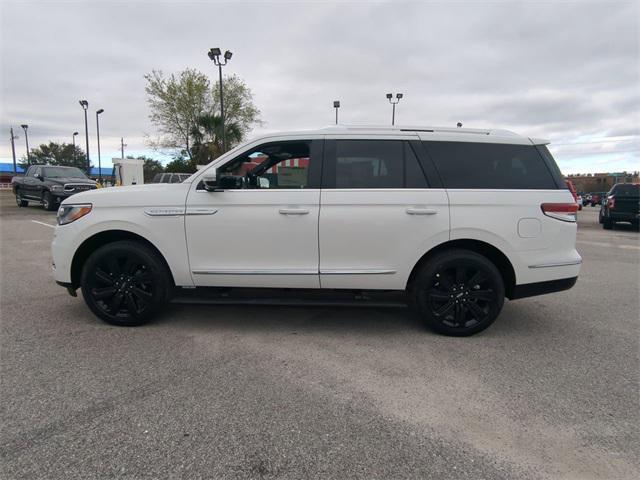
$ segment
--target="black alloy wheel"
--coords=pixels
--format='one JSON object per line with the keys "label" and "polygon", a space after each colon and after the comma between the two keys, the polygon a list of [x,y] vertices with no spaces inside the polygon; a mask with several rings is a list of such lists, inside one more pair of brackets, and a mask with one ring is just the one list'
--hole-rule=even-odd
{"label": "black alloy wheel", "polygon": [[83,296],[90,309],[100,318],[109,323],[121,326],[131,326],[140,325],[148,321],[168,299],[171,283],[170,276],[164,263],[154,251],[140,243],[128,241],[119,241],[101,247],[90,256],[83,269],[81,284]]}
{"label": "black alloy wheel", "polygon": [[414,302],[430,328],[440,333],[455,336],[468,336],[483,330],[491,325],[501,311],[504,301],[504,284],[500,273],[492,262],[475,252],[457,249],[440,253],[430,260],[419,275],[413,287]]}

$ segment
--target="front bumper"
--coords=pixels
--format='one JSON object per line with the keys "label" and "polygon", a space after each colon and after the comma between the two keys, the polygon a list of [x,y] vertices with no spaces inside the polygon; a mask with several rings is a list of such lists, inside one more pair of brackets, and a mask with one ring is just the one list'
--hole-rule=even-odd
{"label": "front bumper", "polygon": [[633,222],[637,221],[640,217],[640,213],[628,212],[621,212],[609,211],[609,218],[614,221],[622,221]]}

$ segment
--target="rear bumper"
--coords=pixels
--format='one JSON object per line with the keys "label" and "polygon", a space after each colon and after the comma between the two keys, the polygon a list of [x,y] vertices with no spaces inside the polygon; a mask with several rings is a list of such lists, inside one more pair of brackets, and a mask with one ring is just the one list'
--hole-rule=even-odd
{"label": "rear bumper", "polygon": [[509,296],[509,299],[513,300],[523,298],[557,292],[567,290],[573,287],[577,281],[577,276],[575,277],[525,284],[516,285]]}
{"label": "rear bumper", "polygon": [[609,211],[609,218],[614,221],[629,221],[627,222],[637,221],[639,218],[639,214],[636,212],[621,212]]}

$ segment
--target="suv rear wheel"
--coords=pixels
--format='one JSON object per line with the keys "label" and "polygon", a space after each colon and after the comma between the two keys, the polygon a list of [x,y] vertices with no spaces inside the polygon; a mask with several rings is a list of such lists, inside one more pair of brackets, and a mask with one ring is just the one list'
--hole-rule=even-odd
{"label": "suv rear wheel", "polygon": [[429,327],[439,333],[452,336],[468,336],[480,332],[492,324],[501,311],[504,301],[504,283],[500,273],[493,263],[483,256],[471,251],[460,249],[453,249],[437,254],[426,263],[418,274],[410,290],[413,304]]}
{"label": "suv rear wheel", "polygon": [[82,294],[90,310],[107,323],[122,326],[135,326],[143,324],[150,320],[169,299],[172,285],[170,274],[166,266],[157,253],[143,244],[131,241],[119,241],[102,246],[89,256],[82,270],[81,281]]}

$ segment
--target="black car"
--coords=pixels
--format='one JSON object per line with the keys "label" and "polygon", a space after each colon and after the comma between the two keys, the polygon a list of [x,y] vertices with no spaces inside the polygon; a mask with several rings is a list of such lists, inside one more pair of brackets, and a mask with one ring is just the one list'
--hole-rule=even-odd
{"label": "black car", "polygon": [[639,225],[640,184],[615,184],[603,199],[599,217],[600,222],[604,229],[611,229],[618,222],[629,222],[637,229]]}
{"label": "black car", "polygon": [[73,167],[42,165],[31,165],[24,176],[14,177],[12,181],[12,189],[16,197],[18,207],[27,207],[29,202],[38,202],[47,210],[56,210],[59,204],[66,198],[76,193],[97,188],[96,182],[88,178],[80,169]]}

